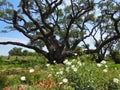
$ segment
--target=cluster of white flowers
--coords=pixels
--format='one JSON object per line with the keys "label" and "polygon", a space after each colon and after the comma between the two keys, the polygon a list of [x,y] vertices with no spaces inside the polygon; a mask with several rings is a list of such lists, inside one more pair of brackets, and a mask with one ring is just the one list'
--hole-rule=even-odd
{"label": "cluster of white flowers", "polygon": [[64,82],[64,84],[68,82],[68,80],[69,79],[66,78],[62,79],[62,81],[58,84],[63,84]]}
{"label": "cluster of white flowers", "polygon": [[108,63],[104,60],[103,60],[99,63],[97,63],[97,67],[102,67],[100,66],[105,65],[105,67],[109,67],[108,66],[104,64]]}
{"label": "cluster of white flowers", "polygon": [[66,67],[65,71],[66,70],[68,73],[70,71],[70,67]]}
{"label": "cluster of white flowers", "polygon": [[63,63],[66,65],[70,66],[70,65],[73,63],[67,60],[69,59],[66,59]]}
{"label": "cluster of white flowers", "polygon": [[62,75],[63,73],[63,71],[60,71],[55,73],[58,75]]}
{"label": "cluster of white flowers", "polygon": [[[25,76],[21,76],[20,79],[22,81],[26,81],[26,77]],[[30,69],[29,72],[29,73],[33,73],[35,70],[34,69]]]}
{"label": "cluster of white flowers", "polygon": [[73,69],[74,72],[77,72],[77,68],[75,66]]}
{"label": "cluster of white flowers", "polygon": [[120,81],[118,78],[113,78],[113,82],[115,83],[119,83]]}
{"label": "cluster of white flowers", "polygon": [[97,63],[97,67],[99,67],[104,66],[105,68],[103,70],[104,73],[108,72],[108,65],[105,65],[108,63],[104,60],[103,60],[99,63]]}
{"label": "cluster of white flowers", "polygon": [[71,68],[75,73],[77,71],[77,67],[74,66],[76,65],[72,65]]}
{"label": "cluster of white flowers", "polygon": [[78,60],[74,59],[70,61],[67,59],[64,61],[64,63],[66,66],[65,71],[69,73],[71,70],[75,72],[77,72],[80,67],[85,65],[83,64],[85,63],[81,63],[81,61],[76,61]]}
{"label": "cluster of white flowers", "polygon": [[82,63],[79,61],[76,63],[80,66],[82,66]]}

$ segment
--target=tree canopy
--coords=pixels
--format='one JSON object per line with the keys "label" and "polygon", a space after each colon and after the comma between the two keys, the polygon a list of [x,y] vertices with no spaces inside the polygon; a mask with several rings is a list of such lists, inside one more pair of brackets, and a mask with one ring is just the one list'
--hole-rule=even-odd
{"label": "tree canopy", "polygon": [[[18,31],[28,38],[29,38],[30,42],[29,44],[24,44],[20,42],[14,42],[10,41],[4,42],[0,42],[0,44],[5,44],[3,45],[9,44],[21,46],[33,49],[38,53],[40,53],[46,57],[49,61],[52,64],[55,59],[57,63],[62,63],[66,57],[72,56],[75,53],[79,53],[79,51],[75,49],[79,47],[82,48],[83,52],[87,54],[92,53],[98,53],[106,47],[108,47],[111,42],[118,41],[120,37],[120,3],[115,0],[98,0],[97,2],[94,0],[70,0],[70,4],[68,5],[65,4],[65,0],[21,0],[17,10],[14,10],[13,5],[5,0],[1,0],[3,1],[0,1],[0,21],[4,22],[8,24],[8,27],[2,32],[7,32],[10,30],[14,31],[16,30]],[[44,45],[46,47],[48,51],[43,50]],[[92,43],[94,44],[94,48],[90,47]],[[90,40],[91,44],[87,42]]]}

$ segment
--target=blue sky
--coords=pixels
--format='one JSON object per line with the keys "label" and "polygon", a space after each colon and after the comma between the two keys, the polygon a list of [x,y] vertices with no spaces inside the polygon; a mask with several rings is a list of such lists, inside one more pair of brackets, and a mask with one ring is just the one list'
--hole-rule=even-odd
{"label": "blue sky", "polygon": [[[25,36],[20,33],[19,33],[16,31],[12,32],[6,33],[0,33],[0,41],[16,41],[21,42],[27,44],[29,41]],[[18,47],[14,45],[0,45],[0,56],[3,55],[7,56],[8,55],[8,51],[12,49],[14,47]],[[16,9],[18,5],[20,0],[6,0],[9,1],[13,4],[14,4],[14,8]],[[2,22],[0,22],[0,31],[3,30],[4,30],[4,26],[6,26],[6,24]],[[24,49],[26,49],[25,47]],[[29,50],[29,49],[28,48],[28,50]]]}

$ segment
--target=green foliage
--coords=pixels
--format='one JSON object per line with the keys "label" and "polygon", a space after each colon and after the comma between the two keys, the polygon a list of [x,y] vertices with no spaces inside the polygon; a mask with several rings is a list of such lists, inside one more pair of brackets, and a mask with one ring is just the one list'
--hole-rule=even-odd
{"label": "green foliage", "polygon": [[5,15],[3,11],[0,10],[0,17],[3,17]]}
{"label": "green foliage", "polygon": [[22,54],[22,50],[21,52],[22,48],[17,48],[15,47],[9,51],[9,55],[12,56],[21,56]]}

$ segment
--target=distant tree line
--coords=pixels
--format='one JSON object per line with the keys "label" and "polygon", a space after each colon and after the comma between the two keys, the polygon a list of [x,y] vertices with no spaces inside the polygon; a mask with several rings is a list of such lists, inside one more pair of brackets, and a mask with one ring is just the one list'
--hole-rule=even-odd
{"label": "distant tree line", "polygon": [[19,48],[15,47],[9,51],[9,56],[38,56],[38,53],[29,51],[27,50],[22,50],[22,48]]}

